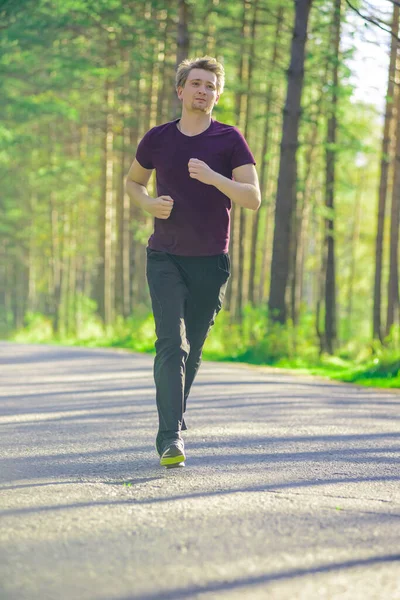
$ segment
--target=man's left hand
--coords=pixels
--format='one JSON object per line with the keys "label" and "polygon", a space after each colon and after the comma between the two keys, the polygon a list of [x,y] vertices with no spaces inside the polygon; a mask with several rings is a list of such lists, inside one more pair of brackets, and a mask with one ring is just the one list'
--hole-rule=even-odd
{"label": "man's left hand", "polygon": [[210,168],[206,163],[196,158],[193,158],[189,160],[188,166],[190,177],[196,179],[205,184],[210,185],[215,184],[217,173]]}

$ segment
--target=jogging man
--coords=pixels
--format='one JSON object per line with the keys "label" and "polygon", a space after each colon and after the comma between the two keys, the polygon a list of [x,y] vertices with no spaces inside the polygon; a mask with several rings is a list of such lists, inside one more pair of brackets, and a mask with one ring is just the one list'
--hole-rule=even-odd
{"label": "jogging man", "polygon": [[[181,118],[153,128],[145,134],[137,149],[136,157],[128,173],[126,189],[133,202],[154,217],[154,231],[149,240],[147,250],[147,276],[156,328],[154,374],[159,425],[156,444],[161,466],[184,466],[185,452],[181,433],[186,427],[183,417],[190,389],[200,365],[203,345],[216,316],[221,309],[230,272],[229,244],[230,214],[232,202],[252,210],[257,210],[260,204],[260,193],[254,158],[242,134],[236,128],[211,119],[212,111],[224,88],[224,68],[211,56],[191,60],[186,58],[179,66],[176,75],[176,90],[182,105]],[[153,169],[156,169],[157,198],[149,197],[146,187]]]}

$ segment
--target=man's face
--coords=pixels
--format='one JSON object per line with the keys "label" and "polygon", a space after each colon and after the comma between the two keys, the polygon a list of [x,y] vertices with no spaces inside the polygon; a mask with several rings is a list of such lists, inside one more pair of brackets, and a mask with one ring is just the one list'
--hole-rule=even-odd
{"label": "man's face", "polygon": [[178,88],[178,96],[187,110],[191,112],[203,113],[210,114],[214,106],[217,102],[219,98],[217,91],[217,76],[213,73],[206,70],[194,68],[190,71],[184,86]]}

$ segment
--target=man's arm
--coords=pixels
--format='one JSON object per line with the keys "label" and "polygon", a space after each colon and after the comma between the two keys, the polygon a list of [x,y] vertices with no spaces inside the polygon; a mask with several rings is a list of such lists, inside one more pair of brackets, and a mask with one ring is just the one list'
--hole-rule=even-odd
{"label": "man's arm", "polygon": [[248,164],[237,167],[233,171],[234,181],[212,170],[207,164],[200,160],[196,159],[191,159],[188,164],[190,176],[208,185],[213,185],[220,191],[231,199],[231,201],[245,208],[256,210],[260,207],[261,197],[257,173],[253,164]]}
{"label": "man's arm", "polygon": [[129,196],[135,205],[141,208],[153,216],[160,219],[168,219],[173,207],[173,199],[169,196],[161,196],[154,199],[148,195],[147,186],[152,173],[152,169],[146,169],[141,166],[139,162],[135,159],[128,173],[125,188]]}

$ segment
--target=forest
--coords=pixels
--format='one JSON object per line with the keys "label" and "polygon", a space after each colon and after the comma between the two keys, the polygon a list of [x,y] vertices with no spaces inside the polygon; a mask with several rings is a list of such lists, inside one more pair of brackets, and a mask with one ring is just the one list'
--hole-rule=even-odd
{"label": "forest", "polygon": [[[262,198],[261,208],[254,213],[232,206],[230,251],[232,271],[224,307],[215,324],[205,350],[206,358],[302,368],[369,385],[400,386],[399,284],[398,275],[400,186],[399,1],[387,0],[277,0],[0,0],[0,338],[24,341],[119,346],[139,351],[154,351],[154,325],[146,279],[146,246],[153,227],[153,219],[131,203],[125,191],[125,180],[140,140],[151,127],[180,117],[180,105],[174,86],[175,67],[186,57],[213,56],[223,63],[226,75],[225,89],[212,117],[241,129],[256,158]],[[387,88],[381,89],[382,111],[367,97],[357,98],[352,77],[357,40],[378,29],[387,54]],[[152,177],[148,194],[155,196],[155,182]]]}

